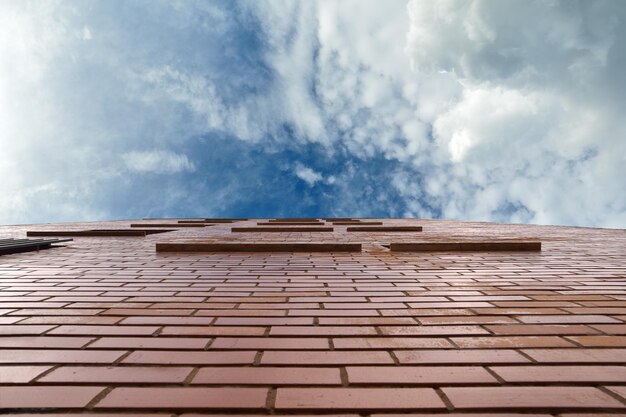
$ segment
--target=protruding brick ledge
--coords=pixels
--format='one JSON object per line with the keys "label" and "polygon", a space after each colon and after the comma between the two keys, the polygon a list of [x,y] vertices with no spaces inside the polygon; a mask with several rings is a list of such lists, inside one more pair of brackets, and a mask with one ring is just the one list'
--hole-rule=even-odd
{"label": "protruding brick ledge", "polygon": [[202,223],[134,223],[129,225],[132,227],[138,227],[136,228],[147,227],[175,228],[186,227],[204,227],[209,225]]}
{"label": "protruding brick ledge", "polygon": [[258,227],[259,226],[318,226],[322,226],[326,224],[322,222],[257,222]]}
{"label": "protruding brick ledge", "polygon": [[361,252],[361,243],[247,243],[225,242],[208,243],[202,242],[180,242],[176,243],[156,243],[156,252]]}
{"label": "protruding brick ledge", "polygon": [[382,226],[384,222],[378,221],[329,221],[335,225],[339,225],[358,226]]}
{"label": "protruding brick ledge", "polygon": [[235,227],[231,228],[231,232],[332,232],[334,228],[330,227],[312,227],[303,226],[299,227]]}
{"label": "protruding brick ledge", "polygon": [[277,223],[302,222],[306,222],[311,223],[311,222],[315,223],[319,222],[319,219],[315,218],[281,218],[277,219],[270,219],[269,222]]}
{"label": "protruding brick ledge", "polygon": [[352,226],[347,228],[347,232],[422,232],[422,226]]}
{"label": "protruding brick ledge", "polygon": [[406,243],[391,243],[390,248],[391,251],[406,252],[459,251],[541,251],[541,242],[537,241],[484,241],[482,242],[428,242]]}
{"label": "protruding brick ledge", "polygon": [[67,230],[59,231],[27,231],[27,236],[61,236],[84,237],[106,237],[108,236],[113,237],[136,236],[143,237],[147,235],[173,231],[173,229],[153,229],[149,230],[131,229],[96,229],[92,230],[79,230],[71,231]]}

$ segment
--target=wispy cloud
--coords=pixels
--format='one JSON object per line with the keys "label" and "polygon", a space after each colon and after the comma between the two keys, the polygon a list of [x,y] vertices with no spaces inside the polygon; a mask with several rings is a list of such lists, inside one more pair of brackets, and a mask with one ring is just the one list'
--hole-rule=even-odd
{"label": "wispy cloud", "polygon": [[196,168],[194,164],[190,161],[186,155],[162,150],[154,150],[150,151],[136,151],[123,154],[122,157],[128,169],[132,171],[147,173],[166,173],[193,172]]}
{"label": "wispy cloud", "polygon": [[323,176],[319,173],[310,168],[299,163],[297,163],[294,170],[296,176],[305,182],[310,186],[312,186],[323,179]]}

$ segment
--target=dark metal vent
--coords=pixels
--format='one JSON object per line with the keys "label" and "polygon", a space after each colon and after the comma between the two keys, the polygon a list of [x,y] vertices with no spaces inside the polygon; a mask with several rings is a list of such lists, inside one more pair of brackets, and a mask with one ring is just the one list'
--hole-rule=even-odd
{"label": "dark metal vent", "polygon": [[58,243],[70,241],[74,239],[0,239],[0,255],[38,250],[51,248],[53,243]]}

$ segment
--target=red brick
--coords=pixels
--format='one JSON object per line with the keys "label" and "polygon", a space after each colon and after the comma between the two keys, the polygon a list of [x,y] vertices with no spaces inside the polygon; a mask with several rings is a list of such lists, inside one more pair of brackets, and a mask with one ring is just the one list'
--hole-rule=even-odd
{"label": "red brick", "polygon": [[211,339],[205,338],[186,338],[178,337],[174,338],[164,337],[103,337],[88,345],[88,349],[107,349],[112,348],[135,349],[190,349],[201,350],[208,344]]}
{"label": "red brick", "polygon": [[413,326],[381,326],[380,329],[383,335],[422,335],[426,336],[433,335],[454,335],[489,334],[488,332],[479,326],[422,326],[417,325]]}
{"label": "red brick", "polygon": [[445,406],[434,390],[427,388],[278,388],[275,407],[280,410],[285,409],[326,409],[330,408],[339,410],[400,409],[404,410],[433,409],[445,409]]}
{"label": "red brick", "polygon": [[144,388],[140,387],[134,388],[127,388],[123,387],[114,389],[94,407],[99,408],[156,409],[256,409],[265,408],[265,404],[268,390],[264,388],[199,388],[194,387],[174,388]]}
{"label": "red brick", "polygon": [[268,318],[262,317],[219,317],[214,324],[218,325],[259,325],[263,326],[270,325],[313,325],[313,319],[304,317],[272,317]]}
{"label": "red brick", "polygon": [[211,368],[201,368],[194,378],[191,384],[232,384],[253,385],[257,384],[266,385],[341,385],[341,381],[339,369],[335,368],[310,368],[262,367],[215,367]]}
{"label": "red brick", "polygon": [[19,349],[0,349],[0,363],[16,364],[21,363],[49,363],[53,364],[72,363],[99,363],[108,364],[113,362],[127,352],[123,351],[93,351],[71,350],[51,350]]}
{"label": "red brick", "polygon": [[336,335],[340,336],[361,335],[376,335],[377,333],[374,327],[368,326],[273,326],[270,331],[271,336],[277,335],[294,336],[298,335],[307,336],[317,336]]}
{"label": "red brick", "polygon": [[303,337],[297,338],[271,338],[267,337],[261,338],[257,337],[235,338],[225,338],[219,337],[214,340],[210,347],[212,349],[245,349],[249,350],[253,349],[264,350],[289,349],[301,349],[306,350],[325,349],[329,349],[329,344],[327,339],[323,338],[307,338]]}
{"label": "red brick", "polygon": [[56,326],[44,325],[23,325],[19,324],[17,325],[0,325],[0,335],[38,335],[46,332]]}
{"label": "red brick", "polygon": [[444,316],[442,317],[417,317],[418,321],[423,325],[448,325],[481,324],[501,324],[518,323],[517,321],[509,317],[499,316]]}
{"label": "red brick", "polygon": [[[37,303],[31,303],[33,308],[25,308],[9,314],[12,316],[55,316],[53,315],[61,316],[80,315],[89,316],[97,314],[103,310],[95,309],[83,309],[61,308],[52,308],[51,304],[55,304],[55,307],[61,307],[68,303],[53,303],[39,302]],[[4,306],[11,303],[1,303]],[[48,306],[51,308],[43,308]]]}
{"label": "red brick", "polygon": [[86,324],[101,325],[114,324],[120,321],[122,319],[118,317],[88,316],[38,316],[26,318],[19,323],[21,324]]}
{"label": "red brick", "polygon": [[517,348],[540,347],[572,347],[575,345],[561,337],[553,336],[507,336],[505,337],[491,336],[485,337],[454,337],[450,339],[457,345],[462,348]]}
{"label": "red brick", "polygon": [[538,362],[551,363],[626,363],[626,349],[602,349],[580,348],[575,348],[571,349],[526,349],[522,351]]}
{"label": "red brick", "polygon": [[190,325],[210,325],[216,320],[212,317],[192,317],[184,316],[180,317],[170,316],[159,316],[151,317],[140,316],[138,317],[128,317],[123,319],[119,324],[126,325],[177,325],[181,326]]}
{"label": "red brick", "polygon": [[583,346],[588,347],[626,347],[626,336],[602,335],[598,335],[594,336],[570,336],[567,338]]}
{"label": "red brick", "polygon": [[3,337],[0,337],[0,347],[11,348],[79,348],[94,340],[94,338],[86,337],[64,337],[42,336],[34,336],[12,337],[7,336]]}
{"label": "red brick", "polygon": [[158,327],[152,326],[125,326],[87,325],[62,325],[49,332],[49,334],[60,335],[150,335],[155,333],[158,329]]}
{"label": "red brick", "polygon": [[553,325],[543,324],[531,325],[518,324],[514,325],[500,325],[484,326],[496,335],[566,335],[589,334],[595,334],[599,332],[586,325]]}
{"label": "red brick", "polygon": [[257,353],[253,351],[219,352],[193,351],[171,351],[134,351],[121,362],[125,364],[188,364],[192,365],[215,364],[252,364]]}
{"label": "red brick", "polygon": [[264,327],[220,327],[198,326],[167,326],[162,329],[161,334],[164,335],[188,335],[211,336],[260,336],[264,335],[266,331]]}
{"label": "red brick", "polygon": [[594,383],[622,382],[626,381],[626,366],[587,366],[578,364],[567,366],[501,366],[492,367],[490,368],[504,380],[508,382],[521,383],[537,383],[541,382],[556,383],[571,382]]}
{"label": "red brick", "polygon": [[9,409],[24,408],[28,409],[39,408],[83,408],[95,397],[104,390],[104,387],[50,387],[28,386],[15,387],[7,386],[0,386],[0,409]]}
{"label": "red brick", "polygon": [[626,335],[626,324],[607,324],[605,325],[592,325],[590,326],[594,328],[607,334],[616,335]]}
{"label": "red brick", "polygon": [[194,368],[164,367],[140,367],[136,366],[130,367],[69,367],[67,366],[56,369],[50,373],[39,379],[39,382],[50,383],[115,383],[119,384],[138,383],[164,384],[167,383],[182,383]]}
{"label": "red brick", "polygon": [[525,323],[536,323],[540,324],[557,323],[619,323],[619,321],[613,318],[601,315],[578,315],[573,314],[569,315],[553,315],[531,316],[519,316],[516,318]]}
{"label": "red brick", "polygon": [[626,408],[623,404],[597,389],[590,387],[461,387],[443,388],[443,391],[456,409],[583,409],[615,409]]}
{"label": "red brick", "polygon": [[357,364],[393,364],[393,360],[388,352],[376,351],[311,351],[307,352],[299,351],[266,351],[261,358],[261,364],[280,365],[334,365]]}
{"label": "red brick", "polygon": [[439,366],[435,367],[423,366],[363,366],[361,367],[346,367],[349,382],[352,384],[392,384],[415,385],[437,385],[441,384],[446,385],[469,384],[497,383],[497,380],[482,367],[471,366],[461,367],[449,367]]}
{"label": "red brick", "polygon": [[432,348],[452,348],[453,346],[447,339],[443,338],[411,337],[353,337],[351,338],[333,338],[333,342],[335,349],[379,349]]}
{"label": "red brick", "polygon": [[[487,414],[483,413],[447,413],[443,414],[439,413],[433,414],[428,413],[410,414],[377,414],[373,413],[370,417],[444,417],[442,416],[449,417],[552,417],[552,414],[523,413],[491,413]],[[624,417],[623,416],[614,414],[608,415],[593,414],[593,417]],[[573,415],[567,414],[561,414],[560,417],[574,417]],[[584,415],[585,416],[579,415],[576,417],[592,417],[589,413]]]}
{"label": "red brick", "polygon": [[[131,413],[125,412],[121,413],[111,412],[113,413],[99,412],[94,413],[88,413],[89,417],[171,417],[171,414],[155,413],[157,412],[151,413]],[[14,413],[2,414],[6,417],[68,417],[68,413],[51,413],[43,412],[41,413],[26,413],[12,414]],[[231,415],[227,417],[237,417]],[[218,417],[217,415],[212,417]]]}
{"label": "red brick", "polygon": [[514,350],[500,350],[494,349],[492,350],[426,350],[404,351],[393,351],[400,363],[415,364],[456,364],[458,363],[471,364],[524,363],[531,362]]}
{"label": "red brick", "polygon": [[366,325],[364,326],[373,325],[412,325],[416,323],[412,318],[404,317],[319,317],[319,325]]}
{"label": "red brick", "polygon": [[23,383],[28,383],[47,370],[52,368],[49,366],[0,366],[0,382],[4,384]]}

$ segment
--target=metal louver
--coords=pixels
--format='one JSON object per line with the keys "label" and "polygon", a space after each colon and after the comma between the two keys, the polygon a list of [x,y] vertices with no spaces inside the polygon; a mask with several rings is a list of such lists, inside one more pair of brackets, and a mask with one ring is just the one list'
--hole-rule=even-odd
{"label": "metal louver", "polygon": [[60,243],[74,240],[72,239],[10,239],[0,239],[0,255],[38,250],[51,248],[53,243]]}

